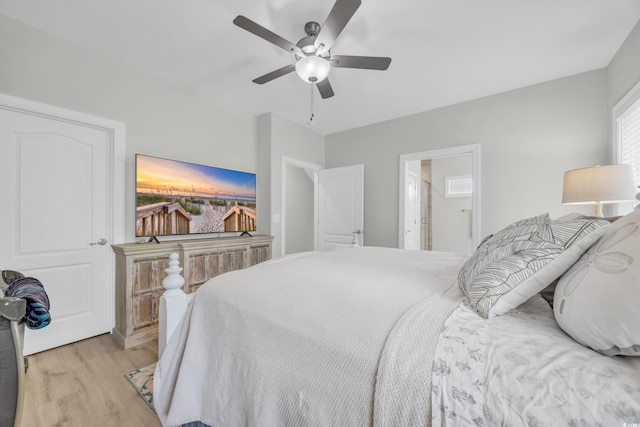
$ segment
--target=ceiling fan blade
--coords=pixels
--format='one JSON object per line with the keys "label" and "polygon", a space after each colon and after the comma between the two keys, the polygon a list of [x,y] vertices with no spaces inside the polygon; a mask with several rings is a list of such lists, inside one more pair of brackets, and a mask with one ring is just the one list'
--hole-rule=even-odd
{"label": "ceiling fan blade", "polygon": [[328,51],[361,4],[361,0],[337,0],[320,30],[314,43],[317,55],[321,55]]}
{"label": "ceiling fan blade", "polygon": [[294,71],[296,66],[292,64],[291,65],[287,65],[281,68],[266,74],[253,80],[253,82],[259,84],[263,84],[282,76]]}
{"label": "ceiling fan blade", "polygon": [[283,49],[290,52],[298,54],[300,56],[306,56],[299,47],[278,35],[242,15],[238,15],[233,21],[234,24]]}
{"label": "ceiling fan blade", "polygon": [[361,69],[384,70],[388,68],[391,62],[391,58],[387,57],[350,56],[345,55],[332,55],[329,61],[332,67],[341,68],[356,68]]}
{"label": "ceiling fan blade", "polygon": [[335,95],[327,77],[325,79],[317,83],[316,84],[322,98],[322,99],[326,99],[331,97]]}

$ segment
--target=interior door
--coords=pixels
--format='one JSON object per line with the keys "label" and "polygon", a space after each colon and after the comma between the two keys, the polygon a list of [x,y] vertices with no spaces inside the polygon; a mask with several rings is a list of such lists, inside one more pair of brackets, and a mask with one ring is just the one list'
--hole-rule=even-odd
{"label": "interior door", "polygon": [[2,184],[3,206],[0,210],[0,269],[16,270],[42,281],[50,300],[51,324],[43,329],[25,331],[24,353],[30,354],[110,331],[113,321],[113,268],[110,244],[113,236],[111,194],[112,134],[107,130],[54,117],[7,109],[0,105],[0,157],[3,161],[0,170],[0,180]]}
{"label": "interior door", "polygon": [[407,187],[405,216],[406,214],[405,223],[406,229],[404,230],[405,234],[405,249],[409,249],[413,250],[420,249],[419,242],[419,234],[418,213],[419,209],[418,186],[418,182],[417,175],[411,171],[407,171]]}
{"label": "interior door", "polygon": [[316,250],[329,251],[341,246],[351,246],[355,232],[359,245],[363,246],[364,202],[364,164],[321,170],[317,172],[317,199],[316,203],[317,229]]}

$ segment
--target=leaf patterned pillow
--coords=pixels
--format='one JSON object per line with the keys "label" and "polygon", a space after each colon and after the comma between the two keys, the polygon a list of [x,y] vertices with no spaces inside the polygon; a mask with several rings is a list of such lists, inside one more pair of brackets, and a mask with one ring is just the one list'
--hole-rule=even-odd
{"label": "leaf patterned pillow", "polygon": [[636,210],[617,221],[607,228],[602,236],[559,280],[554,297],[554,315],[560,327],[576,341],[606,355],[640,356],[640,210]]}
{"label": "leaf patterned pillow", "polygon": [[565,272],[600,236],[609,223],[605,220],[580,217],[566,220],[550,220],[548,213],[539,216],[522,220],[512,224],[487,239],[466,262],[458,276],[458,284],[469,300],[470,305],[483,317],[487,318],[507,313],[541,291]]}

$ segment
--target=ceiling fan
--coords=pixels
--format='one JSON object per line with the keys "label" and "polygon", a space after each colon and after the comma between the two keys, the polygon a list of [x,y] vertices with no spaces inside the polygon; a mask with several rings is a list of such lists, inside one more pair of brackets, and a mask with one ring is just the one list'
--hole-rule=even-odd
{"label": "ceiling fan", "polygon": [[237,16],[233,21],[234,24],[250,32],[295,55],[296,64],[290,64],[266,74],[253,80],[254,83],[263,84],[294,71],[305,81],[316,85],[323,100],[335,95],[327,77],[332,67],[339,68],[351,68],[381,70],[387,70],[392,58],[383,57],[332,55],[330,50],[335,41],[361,4],[361,0],[337,0],[322,27],[316,22],[308,22],[304,28],[307,35],[294,44],[258,24],[242,15]]}

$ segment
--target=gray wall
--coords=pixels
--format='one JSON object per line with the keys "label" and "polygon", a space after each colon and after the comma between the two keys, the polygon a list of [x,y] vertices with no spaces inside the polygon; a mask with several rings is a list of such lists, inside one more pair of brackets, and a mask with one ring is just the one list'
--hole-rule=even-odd
{"label": "gray wall", "polygon": [[125,230],[127,241],[134,241],[135,196],[134,181],[134,153],[140,153],[251,172],[257,171],[257,117],[224,107],[210,100],[142,73],[135,69],[86,50],[11,19],[0,15],[0,55],[3,63],[0,67],[0,92],[11,95],[126,123]]}
{"label": "gray wall", "polygon": [[[143,73],[131,67],[89,51],[4,16],[0,14],[0,92],[22,98],[123,122],[126,126],[125,223],[126,241],[134,241],[135,196],[134,183],[134,153],[140,153],[239,170],[258,173],[258,233],[279,235],[279,228],[271,229],[272,208],[279,213],[281,188],[280,178],[281,156],[286,155],[293,157],[309,157],[318,162],[324,162],[324,137],[271,115],[259,117],[223,106],[210,99]],[[272,201],[272,182],[275,188]],[[263,145],[259,153],[259,142]]]}
{"label": "gray wall", "polygon": [[560,204],[563,174],[566,170],[611,162],[611,109],[640,79],[640,21],[606,68],[532,86],[329,136],[326,140],[326,167],[332,167],[358,163],[365,163],[365,228],[367,232],[367,244],[394,247],[397,243],[398,155],[472,143],[482,144],[482,215],[481,234],[487,235],[518,219],[549,211],[553,218],[572,211],[591,214],[591,206],[564,206]]}
{"label": "gray wall", "polygon": [[398,155],[472,143],[482,143],[483,199],[482,234],[490,233],[515,220],[547,211],[556,216],[574,210],[590,213],[590,207],[565,207],[560,204],[563,171],[609,161],[610,107],[640,79],[640,23],[606,68],[325,137],[270,114],[259,117],[229,108],[189,91],[144,74],[133,68],[78,47],[6,17],[0,15],[0,92],[123,122],[127,125],[126,214],[127,241],[133,240],[133,153],[143,153],[258,173],[258,232],[275,234],[277,246],[280,226],[271,221],[281,210],[281,157],[285,156],[330,167],[361,163],[365,164],[365,226],[367,244],[395,247],[398,240]]}
{"label": "gray wall", "polygon": [[[282,222],[275,222],[276,217],[282,217],[283,157],[315,165],[324,166],[325,150],[324,137],[303,126],[292,123],[272,113],[260,116],[260,136],[259,153],[260,163],[258,173],[259,180],[263,181],[263,185],[268,185],[268,190],[264,189],[263,194],[270,193],[270,210],[268,215],[260,213],[264,232],[274,236],[273,247],[274,258],[281,255]],[[307,235],[299,235],[299,241],[289,243],[296,247],[305,247],[308,243]]]}
{"label": "gray wall", "polygon": [[311,176],[301,168],[290,165],[286,167],[286,173],[287,181],[285,190],[286,192],[286,214],[285,253],[288,254],[314,250],[314,187],[313,176]]}
{"label": "gray wall", "polygon": [[396,247],[398,239],[398,155],[474,143],[481,143],[482,189],[481,235],[497,231],[512,221],[549,211],[553,217],[575,210],[587,212],[588,208],[564,207],[561,203],[563,171],[608,161],[608,154],[607,69],[601,69],[585,73],[385,122],[326,137],[326,167],[333,167],[361,163],[365,164],[365,225],[367,245]]}

